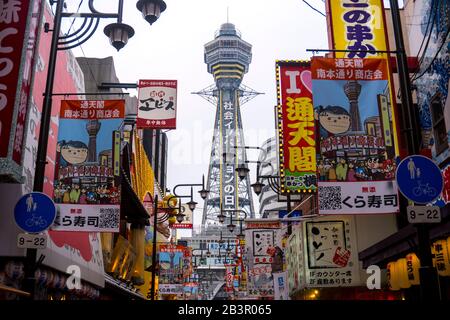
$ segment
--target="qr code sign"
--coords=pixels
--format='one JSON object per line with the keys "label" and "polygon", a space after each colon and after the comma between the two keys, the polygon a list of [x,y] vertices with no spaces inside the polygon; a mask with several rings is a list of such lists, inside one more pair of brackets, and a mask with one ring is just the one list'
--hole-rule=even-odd
{"label": "qr code sign", "polygon": [[318,193],[319,191],[319,210],[335,210],[342,209],[342,204],[341,187],[339,186],[319,186]]}
{"label": "qr code sign", "polygon": [[117,228],[119,227],[120,217],[120,209],[118,208],[100,208],[100,213],[99,228],[108,229],[112,229]]}

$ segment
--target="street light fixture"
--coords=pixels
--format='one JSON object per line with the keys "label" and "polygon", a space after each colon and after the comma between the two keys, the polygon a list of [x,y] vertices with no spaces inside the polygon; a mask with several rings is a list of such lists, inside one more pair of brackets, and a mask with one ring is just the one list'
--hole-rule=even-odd
{"label": "street light fixture", "polygon": [[225,221],[226,215],[225,216],[222,212],[217,216],[218,218],[220,223],[223,223]]}
{"label": "street light fixture", "polygon": [[124,47],[128,42],[129,38],[133,37],[135,33],[133,28],[127,24],[119,23],[113,23],[106,26],[104,30],[105,35],[109,37],[110,43],[114,48],[118,51]]}
{"label": "street light fixture", "polygon": [[137,9],[142,12],[144,19],[152,25],[159,17],[162,12],[165,11],[166,7],[166,3],[164,1],[160,0],[139,0],[136,4]]}
{"label": "street light fixture", "polygon": [[244,165],[241,165],[239,166],[235,169],[237,172],[240,179],[241,180],[243,180],[247,175],[250,170]]}
{"label": "street light fixture", "polygon": [[259,181],[254,182],[256,183],[251,184],[251,186],[255,194],[259,196],[261,194],[262,190],[262,189],[265,185],[265,184]]}

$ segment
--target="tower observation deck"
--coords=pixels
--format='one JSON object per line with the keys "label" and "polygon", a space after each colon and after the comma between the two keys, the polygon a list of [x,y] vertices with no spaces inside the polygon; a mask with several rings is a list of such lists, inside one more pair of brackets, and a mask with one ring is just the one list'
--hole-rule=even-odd
{"label": "tower observation deck", "polygon": [[[254,217],[253,201],[248,177],[240,180],[235,169],[240,165],[245,165],[246,156],[244,140],[240,107],[247,96],[254,96],[259,93],[248,91],[241,84],[244,74],[248,72],[252,57],[252,46],[241,38],[240,32],[230,23],[224,23],[215,34],[215,39],[205,44],[204,60],[207,65],[207,69],[214,77],[215,85],[211,86],[208,92],[204,91],[198,94],[208,96],[208,100],[216,105],[216,113],[207,185],[210,192],[204,206],[202,224],[205,228],[221,225],[217,217],[220,212],[220,207],[224,210],[234,210],[235,218],[245,218],[242,210],[246,212],[248,218]],[[225,152],[235,154],[234,160],[229,163],[224,163],[223,156]],[[229,213],[225,225],[229,223]]]}

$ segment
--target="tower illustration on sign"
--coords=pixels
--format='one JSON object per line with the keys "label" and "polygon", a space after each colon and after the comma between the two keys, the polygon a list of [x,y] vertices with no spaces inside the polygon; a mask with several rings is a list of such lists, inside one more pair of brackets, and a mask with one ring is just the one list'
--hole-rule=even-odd
{"label": "tower illustration on sign", "polygon": [[[216,83],[198,92],[194,92],[213,104],[216,108],[216,112],[207,184],[207,189],[210,190],[203,212],[202,225],[206,227],[213,225],[220,225],[217,217],[220,212],[222,205],[223,210],[244,210],[249,218],[254,218],[253,202],[248,175],[244,180],[240,180],[235,169],[240,165],[245,165],[246,157],[241,114],[240,109],[243,104],[260,94],[241,83],[244,75],[248,71],[252,56],[251,51],[251,45],[242,39],[240,33],[232,23],[224,23],[216,33],[214,39],[205,45],[204,59],[209,73],[213,75]],[[231,163],[224,163],[223,153],[232,153],[236,155]]]}

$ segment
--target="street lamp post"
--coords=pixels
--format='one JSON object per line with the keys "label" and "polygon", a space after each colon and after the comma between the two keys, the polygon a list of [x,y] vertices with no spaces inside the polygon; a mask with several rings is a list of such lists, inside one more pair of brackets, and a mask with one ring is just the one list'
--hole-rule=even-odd
{"label": "street lamp post", "polygon": [[[42,111],[34,180],[33,190],[39,192],[43,191],[45,172],[47,151],[52,107],[52,100],[56,66],[57,52],[61,50],[68,50],[76,47],[87,41],[95,32],[98,27],[100,19],[106,18],[117,19],[117,22],[107,25],[104,30],[105,34],[109,37],[111,43],[118,51],[126,45],[129,39],[134,35],[134,31],[132,27],[122,22],[123,10],[123,0],[118,0],[118,8],[116,13],[103,13],[96,10],[94,6],[94,0],[89,0],[88,4],[90,13],[67,13],[63,12],[65,5],[65,0],[50,0],[51,5],[56,4],[53,28],[51,31],[47,23],[44,27],[46,33],[52,31],[52,36],[48,66],[48,70]],[[36,262],[37,249],[27,249],[25,268],[25,281],[24,285],[27,291],[30,292],[30,299],[34,299],[34,274]],[[141,10],[146,20],[150,19],[158,19],[160,12],[165,10],[166,6],[163,0],[140,0],[147,4],[144,9],[149,7],[152,2],[154,10]],[[84,22],[80,28],[72,33],[64,36],[60,35],[62,20],[65,18],[83,18]]]}

